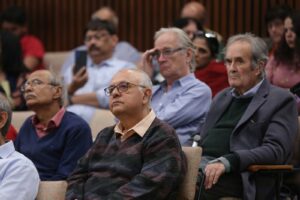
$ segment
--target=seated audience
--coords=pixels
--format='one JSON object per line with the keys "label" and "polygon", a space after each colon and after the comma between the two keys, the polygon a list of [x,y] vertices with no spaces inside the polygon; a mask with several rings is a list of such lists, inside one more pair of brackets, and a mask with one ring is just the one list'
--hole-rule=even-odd
{"label": "seated audience", "polygon": [[79,162],[76,168],[72,174],[68,179],[68,185],[66,197],[67,200],[80,199],[140,199],[147,200],[153,199],[157,200],[164,199],[176,199],[179,186],[183,179],[186,169],[186,161],[174,129],[164,122],[160,121],[155,115],[150,105],[152,91],[151,90],[152,84],[150,79],[143,71],[134,69],[126,69],[117,73],[113,78],[109,86],[105,90],[106,94],[110,97],[110,110],[120,122],[117,125],[105,128],[99,133],[93,146]]}
{"label": "seated audience", "polygon": [[284,28],[284,21],[288,14],[289,14],[290,10],[287,6],[279,5],[281,6],[276,6],[270,9],[268,9],[265,17],[265,21],[267,26],[267,30],[269,37],[270,38],[265,39],[266,42],[268,46],[269,52],[269,56],[272,56],[277,48],[283,36],[285,31]]}
{"label": "seated audience", "polygon": [[204,82],[211,88],[213,97],[220,91],[225,88],[229,86],[226,68],[222,61],[217,61],[216,59],[217,53],[218,55],[219,44],[216,38],[216,36],[210,33],[206,33],[201,31],[199,31],[194,34],[193,43],[196,48],[196,54],[195,58],[196,62],[196,67],[195,74],[196,78]]}
{"label": "seated audience", "polygon": [[38,190],[40,181],[37,170],[31,161],[23,155],[16,151],[12,141],[6,143],[5,140],[6,134],[10,125],[12,114],[9,103],[5,97],[0,96],[0,158],[0,198],[4,200],[17,200],[21,199],[32,200],[36,197]]}
{"label": "seated audience", "polygon": [[87,59],[86,67],[82,68],[75,73],[73,69],[74,63],[64,71],[62,71],[65,84],[68,84],[69,103],[68,110],[75,113],[88,122],[90,121],[97,106],[98,107],[108,109],[108,98],[105,94],[103,89],[108,86],[113,75],[121,69],[126,68],[134,67],[133,63],[126,62],[113,57],[113,52],[117,42],[117,37],[115,28],[111,23],[97,19],[90,21],[87,25],[85,36],[85,43],[88,55],[91,59]]}
{"label": "seated audience", "polygon": [[185,32],[177,28],[163,28],[156,32],[154,39],[154,48],[145,52],[143,56],[143,62],[144,68],[151,68],[153,59],[159,64],[160,72],[165,79],[161,84],[154,87],[151,105],[158,118],[168,123],[175,129],[180,141],[182,145],[189,146],[192,144],[192,137],[196,130],[199,123],[204,123],[205,118],[211,102],[211,90],[206,84],[196,79],[194,74],[190,72],[195,66],[195,50],[191,40],[190,40]]}
{"label": "seated audience", "polygon": [[184,17],[193,18],[197,20],[198,20],[204,29],[205,32],[211,33],[216,35],[219,42],[222,43],[222,36],[218,33],[209,29],[203,25],[205,25],[207,15],[205,7],[201,2],[193,1],[192,1],[185,4],[181,11],[181,17],[186,18]]}
{"label": "seated audience", "polygon": [[23,62],[29,71],[31,71],[44,68],[43,65],[44,47],[42,42],[35,36],[28,33],[28,27],[27,22],[26,15],[24,11],[21,7],[16,6],[12,6],[3,11],[1,18],[2,28],[12,33],[20,38],[21,47],[22,47]]}
{"label": "seated audience", "polygon": [[193,18],[180,18],[176,20],[175,20],[173,24],[173,27],[176,27],[181,29],[188,35],[191,40],[194,38],[194,34],[198,31],[203,31],[203,28],[199,21]]}
{"label": "seated audience", "polygon": [[[119,40],[116,34],[117,41],[115,47],[113,51],[112,57],[129,62],[134,64],[139,62],[141,59],[141,53],[129,43],[125,41],[119,41]],[[116,33],[119,25],[119,21],[118,17],[114,11],[109,7],[101,7],[101,8],[93,13],[91,18],[94,19],[98,19],[110,22],[114,27],[116,31]],[[87,48],[85,44],[74,49],[70,55],[66,60],[64,63],[63,67],[63,71],[65,70],[74,64],[75,51],[78,50],[87,50]],[[88,59],[92,59],[89,56]]]}
{"label": "seated audience", "polygon": [[[12,124],[10,124],[8,129],[6,135],[5,139],[8,140],[15,140],[17,136],[17,132],[15,128],[14,128]],[[6,93],[2,86],[0,84],[0,98],[2,99],[6,99],[8,101]]]}
{"label": "seated audience", "polygon": [[251,173],[246,169],[251,165],[256,164],[286,164],[290,159],[292,154],[293,144],[297,134],[298,128],[298,121],[296,103],[294,98],[287,90],[271,85],[264,75],[264,69],[268,56],[268,50],[265,42],[261,39],[250,34],[241,34],[230,37],[227,44],[225,52],[225,63],[228,74],[229,88],[216,95],[207,116],[206,121],[200,134],[202,138],[201,143],[203,150],[203,154],[200,165],[205,175],[204,187],[201,194],[203,199],[218,199],[222,197],[237,197],[245,200],[262,199],[274,199],[275,189],[275,177],[267,174]]}
{"label": "seated audience", "polygon": [[92,137],[90,127],[86,122],[76,115],[65,110],[63,106],[63,96],[62,85],[59,79],[58,79],[47,70],[38,70],[29,75],[28,79],[22,87],[27,106],[33,111],[35,112],[35,115],[28,118],[23,124],[15,141],[16,150],[28,157],[35,165],[42,181],[47,181],[62,180],[66,179],[76,166],[77,160],[83,156],[92,145]]}
{"label": "seated audience", "polygon": [[[266,68],[267,79],[273,84],[280,87],[289,89],[291,88],[300,82],[300,42],[299,44],[300,38],[300,16],[299,12],[294,12],[284,19],[284,28],[285,30],[284,35],[277,49],[274,54],[267,63]],[[298,103],[298,110],[300,114],[300,103]]]}

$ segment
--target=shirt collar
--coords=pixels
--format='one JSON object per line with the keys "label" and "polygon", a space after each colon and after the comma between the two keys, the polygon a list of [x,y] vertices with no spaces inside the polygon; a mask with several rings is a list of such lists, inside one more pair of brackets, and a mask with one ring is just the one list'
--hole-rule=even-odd
{"label": "shirt collar", "polygon": [[[66,111],[64,107],[63,107],[51,118],[46,127],[47,129],[50,128],[55,128],[59,126]],[[38,120],[37,115],[34,115],[32,119],[32,122],[35,127],[40,124],[39,118]]]}
{"label": "shirt collar", "polygon": [[124,133],[122,130],[122,126],[120,122],[115,126],[114,130],[115,132],[124,136],[128,133],[133,131],[134,132],[138,134],[139,136],[143,137],[150,126],[154,120],[156,116],[153,110],[152,109],[146,117],[145,117],[139,122],[131,128],[127,130]]}
{"label": "shirt collar", "polygon": [[253,97],[257,92],[261,85],[264,80],[263,78],[262,80],[250,89],[243,94],[242,95],[238,95],[238,94],[234,88],[231,91],[232,96],[236,98],[246,98]]}
{"label": "shirt collar", "polygon": [[88,60],[88,66],[97,67],[111,66],[115,64],[114,63],[115,58],[113,57],[110,58],[105,60],[98,64],[93,63],[92,59]]}
{"label": "shirt collar", "polygon": [[[189,73],[188,75],[184,76],[179,79],[175,81],[174,82],[172,86],[172,88],[175,87],[179,86],[177,87],[179,87],[184,85],[190,81],[190,80],[195,79],[195,77],[194,73]],[[165,88],[167,87],[167,83],[165,79],[161,85],[161,87]]]}
{"label": "shirt collar", "polygon": [[10,141],[2,145],[0,145],[0,160],[1,158],[3,159],[8,157],[13,153],[15,152],[15,149],[13,144],[12,141]]}

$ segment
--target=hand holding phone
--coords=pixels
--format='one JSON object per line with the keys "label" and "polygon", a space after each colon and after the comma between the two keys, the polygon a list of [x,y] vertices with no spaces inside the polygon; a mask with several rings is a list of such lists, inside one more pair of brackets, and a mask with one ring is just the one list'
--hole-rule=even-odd
{"label": "hand holding phone", "polygon": [[76,74],[79,70],[87,65],[87,51],[85,50],[76,50],[75,53],[75,65],[73,69],[73,73]]}

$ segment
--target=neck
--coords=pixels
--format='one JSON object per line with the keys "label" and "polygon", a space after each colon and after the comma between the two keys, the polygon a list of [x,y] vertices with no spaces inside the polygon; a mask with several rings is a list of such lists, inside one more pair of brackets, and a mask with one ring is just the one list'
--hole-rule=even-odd
{"label": "neck", "polygon": [[104,61],[110,59],[112,56],[112,52],[107,54],[102,54],[98,56],[94,56],[92,59],[95,64],[99,64]]}
{"label": "neck", "polygon": [[61,109],[59,105],[55,105],[51,106],[47,105],[48,106],[36,108],[32,108],[32,110],[36,113],[37,117],[42,124],[47,125],[48,123],[55,114]]}
{"label": "neck", "polygon": [[118,118],[120,121],[121,127],[122,125],[123,130],[127,130],[131,128],[141,121],[142,120],[149,114],[151,110],[148,108],[146,109],[144,109],[141,113],[132,115],[128,116],[130,115],[122,116],[118,117]]}
{"label": "neck", "polygon": [[0,134],[0,146],[4,144],[5,144],[5,139],[0,132],[1,136]]}

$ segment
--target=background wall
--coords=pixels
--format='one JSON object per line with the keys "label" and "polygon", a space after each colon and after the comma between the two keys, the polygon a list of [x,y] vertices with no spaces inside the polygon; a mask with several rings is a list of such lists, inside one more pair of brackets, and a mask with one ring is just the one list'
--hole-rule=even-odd
{"label": "background wall", "polygon": [[[83,32],[85,25],[88,21],[92,12],[103,6],[109,6],[113,8],[119,16],[119,35],[120,39],[129,41],[131,43],[141,51],[151,48],[153,44],[153,33],[161,27],[166,26],[175,19],[179,17],[181,9],[185,3],[192,0],[0,0],[0,11],[13,4],[21,6],[26,10],[28,17],[29,25],[31,32],[39,37],[44,41],[47,51],[58,51],[69,50],[81,44],[83,40]],[[222,34],[225,39],[232,34],[247,32],[252,32],[261,36],[266,36],[266,27],[264,21],[264,17],[266,10],[272,6],[279,4],[288,4],[293,8],[300,9],[300,0],[203,0],[201,1],[206,7],[208,12],[207,27],[208,27]]]}

